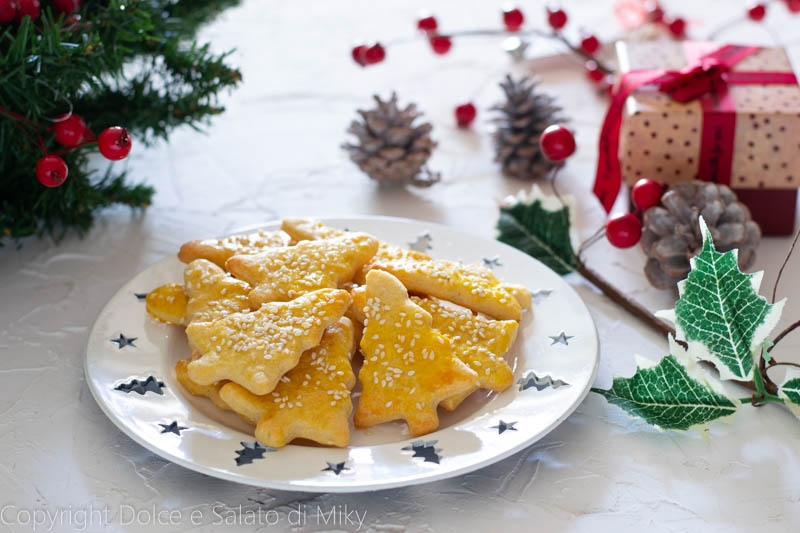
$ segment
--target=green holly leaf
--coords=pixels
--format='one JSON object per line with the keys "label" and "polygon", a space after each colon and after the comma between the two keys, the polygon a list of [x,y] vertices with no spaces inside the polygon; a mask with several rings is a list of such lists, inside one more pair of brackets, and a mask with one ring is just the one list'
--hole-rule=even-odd
{"label": "green holly leaf", "polygon": [[694,429],[700,431],[713,420],[733,415],[740,405],[737,400],[730,398],[721,391],[714,389],[704,373],[692,360],[688,359],[680,346],[670,337],[670,353],[657,364],[647,367],[640,364],[632,378],[615,377],[611,388],[607,390],[592,388],[592,391],[602,395],[610,403],[618,406],[627,412],[663,429],[683,430]]}
{"label": "green holly leaf", "polygon": [[790,368],[787,372],[784,381],[779,388],[778,395],[783,398],[786,405],[800,419],[800,371],[795,368]]}
{"label": "green holly leaf", "polygon": [[499,231],[498,240],[514,247],[539,260],[560,275],[564,275],[573,271],[577,268],[572,242],[570,218],[570,209],[554,196],[545,194],[535,184],[527,196],[522,191],[515,197],[510,197],[500,208],[500,214],[497,226]]}
{"label": "green holly leaf", "polygon": [[747,274],[741,272],[738,267],[737,250],[724,253],[717,252],[703,217],[699,220],[703,243],[702,251],[690,261],[691,271],[686,279],[678,283],[680,297],[674,310],[660,312],[656,314],[675,323],[677,339],[686,341],[689,346],[689,354],[695,358],[713,362],[719,371],[721,379],[751,380],[756,363],[757,353],[762,347],[768,335],[779,320],[784,301],[771,305],[758,292],[763,273]]}

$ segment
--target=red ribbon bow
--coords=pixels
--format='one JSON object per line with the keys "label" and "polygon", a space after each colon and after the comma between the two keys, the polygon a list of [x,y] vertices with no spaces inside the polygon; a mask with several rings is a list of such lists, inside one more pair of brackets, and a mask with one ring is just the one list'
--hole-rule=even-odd
{"label": "red ribbon bow", "polygon": [[687,67],[679,71],[668,71],[663,69],[635,70],[622,74],[602,127],[599,143],[598,165],[593,191],[607,212],[612,209],[621,187],[622,179],[618,155],[622,113],[626,99],[635,90],[644,85],[654,85],[677,101],[683,103],[699,99],[703,107],[702,139],[697,173],[699,178],[726,184],[730,182],[735,122],[735,110],[727,89],[729,85],[752,84],[798,84],[797,79],[792,72],[732,71],[732,67],[757,51],[759,47],[726,45],[719,48],[710,53],[696,56]]}

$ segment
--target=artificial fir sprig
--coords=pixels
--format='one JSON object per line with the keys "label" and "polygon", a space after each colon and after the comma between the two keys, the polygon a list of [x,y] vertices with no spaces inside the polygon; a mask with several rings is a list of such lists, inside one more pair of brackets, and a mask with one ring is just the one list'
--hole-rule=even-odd
{"label": "artificial fir sprig", "polygon": [[[55,141],[54,124],[71,113],[81,116],[90,130],[98,132],[121,123],[139,140],[166,139],[171,130],[184,124],[196,128],[223,109],[216,98],[221,90],[237,85],[241,79],[239,71],[226,63],[228,53],[217,53],[190,40],[199,26],[239,0],[134,0],[88,1],[72,14],[58,13],[49,2],[42,2],[41,16],[0,25],[0,106],[12,114],[24,116],[24,122],[0,114],[0,246],[7,237],[16,240],[27,235],[49,233],[58,238],[69,227],[84,232],[91,224],[95,210],[117,202],[139,208],[148,205],[153,193],[152,187],[125,184],[124,173],[110,169],[99,179],[88,170],[88,154],[95,149],[88,143],[66,148]],[[44,152],[61,155],[69,169],[68,179],[59,187],[50,190],[38,183],[34,170]]]}

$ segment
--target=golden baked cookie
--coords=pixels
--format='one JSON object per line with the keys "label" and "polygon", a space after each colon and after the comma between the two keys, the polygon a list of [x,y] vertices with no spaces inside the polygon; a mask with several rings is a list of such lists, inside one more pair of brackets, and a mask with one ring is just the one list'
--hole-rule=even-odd
{"label": "golden baked cookie", "polygon": [[172,283],[160,286],[148,292],[146,296],[146,311],[152,316],[162,321],[172,324],[185,325],[185,318],[188,299],[181,284]]}
{"label": "golden baked cookie", "polygon": [[227,379],[239,384],[255,394],[262,395],[272,391],[284,373],[296,366],[302,353],[318,344],[325,329],[344,315],[351,301],[349,294],[345,291],[333,289],[322,289],[301,296],[289,302],[276,302],[265,304],[256,311],[248,313],[235,313],[210,323],[206,322],[192,322],[186,331],[190,346],[203,355],[188,365],[188,376],[199,385],[209,385],[218,381]]}
{"label": "golden baked cookie", "polygon": [[356,384],[350,361],[355,350],[353,325],[349,319],[343,318],[326,329],[318,346],[303,353],[297,365],[283,376],[272,392],[261,396],[253,394],[243,387],[229,382],[218,391],[222,399],[236,412],[256,426],[255,437],[262,444],[277,448],[285,445],[297,438],[304,438],[326,445],[343,447],[349,443],[349,417],[353,409],[349,393]]}
{"label": "golden baked cookie", "polygon": [[299,242],[296,246],[275,248],[253,255],[235,255],[227,261],[226,267],[233,275],[255,287],[249,294],[250,304],[255,308],[264,302],[287,301],[309,292],[324,288],[335,289],[352,280],[354,275],[376,252],[378,245],[377,239],[362,233],[348,233],[331,239]]}
{"label": "golden baked cookie", "polygon": [[290,236],[282,231],[258,231],[246,234],[230,236],[222,239],[210,239],[190,241],[182,245],[178,254],[178,259],[185,263],[189,263],[197,259],[206,259],[224,268],[226,262],[231,256],[258,253],[268,248],[286,246],[290,244]]}
{"label": "golden baked cookie", "polygon": [[179,360],[174,368],[177,379],[186,390],[192,394],[198,396],[203,396],[210,399],[219,409],[226,410],[231,410],[230,406],[221,398],[219,392],[223,385],[230,382],[225,380],[207,385],[201,385],[192,380],[188,375],[187,366],[194,358],[187,360]]}
{"label": "golden baked cookie", "polygon": [[184,270],[184,290],[188,297],[186,309],[186,323],[197,322],[210,322],[234,313],[250,311],[248,296],[251,289],[248,284],[231,276],[213,262],[203,259],[197,259],[188,264]]}
{"label": "golden baked cookie", "polygon": [[406,290],[397,278],[385,272],[373,270],[367,273],[366,285],[365,326],[360,346],[364,357],[364,362],[359,374],[362,391],[354,417],[356,427],[363,428],[398,419],[405,419],[412,434],[418,436],[435,430],[438,426],[437,406],[443,399],[471,391],[478,383],[478,375],[454,355],[451,342],[432,328],[432,317],[429,313],[411,301]]}
{"label": "golden baked cookie", "polygon": [[374,262],[373,268],[388,272],[399,279],[408,290],[455,303],[500,320],[520,320],[522,310],[518,301],[498,279],[489,270],[477,265],[465,265],[451,261],[443,260],[417,261],[399,260],[379,260]]}
{"label": "golden baked cookie", "polygon": [[[474,389],[457,396],[448,398],[441,402],[441,406],[452,411],[472,392],[478,388],[500,391],[507,389],[513,382],[513,372],[504,357],[515,341],[518,330],[518,323],[512,320],[498,321],[473,314],[470,310],[435,299],[411,296],[411,301],[427,311],[432,316],[432,327],[447,338],[451,343],[455,354],[474,371],[478,374],[478,383]],[[347,313],[355,320],[363,323],[366,301],[366,291],[363,286],[351,290],[352,303]]]}

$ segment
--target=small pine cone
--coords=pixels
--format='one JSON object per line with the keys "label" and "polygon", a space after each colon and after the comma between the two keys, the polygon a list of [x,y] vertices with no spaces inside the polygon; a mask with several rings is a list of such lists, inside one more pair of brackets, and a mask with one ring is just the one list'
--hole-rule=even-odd
{"label": "small pine cone", "polygon": [[376,95],[377,108],[369,110],[359,110],[362,121],[353,121],[347,131],[357,137],[358,144],[345,143],[341,147],[348,152],[352,161],[371,178],[383,184],[399,184],[410,183],[417,186],[427,187],[439,181],[441,175],[432,172],[426,167],[426,163],[437,144],[430,136],[432,125],[427,122],[416,125],[412,124],[421,114],[417,109],[415,104],[410,104],[403,109],[398,109],[397,97],[394,92],[388,101],[383,101]]}
{"label": "small pine cone", "polygon": [[755,261],[755,251],[761,239],[760,227],[753,221],[748,208],[737,200],[735,193],[728,186],[700,181],[675,184],[662,196],[661,205],[650,208],[644,213],[641,246],[649,259],[644,269],[647,278],[654,287],[661,289],[675,288],[678,281],[684,279],[690,271],[689,259],[697,254],[702,248],[702,238],[699,227],[699,216],[703,216],[711,233],[716,249],[722,253],[738,247],[738,262],[741,269],[747,269]]}
{"label": "small pine cone", "polygon": [[501,113],[494,120],[496,130],[493,137],[496,151],[495,161],[501,163],[503,175],[521,179],[535,179],[543,176],[556,164],[545,158],[540,149],[539,139],[544,129],[553,124],[564,122],[560,107],[554,105],[554,99],[548,95],[536,92],[539,82],[526,77],[516,82],[509,75],[500,85],[506,97],[506,102],[495,105],[492,109]]}

